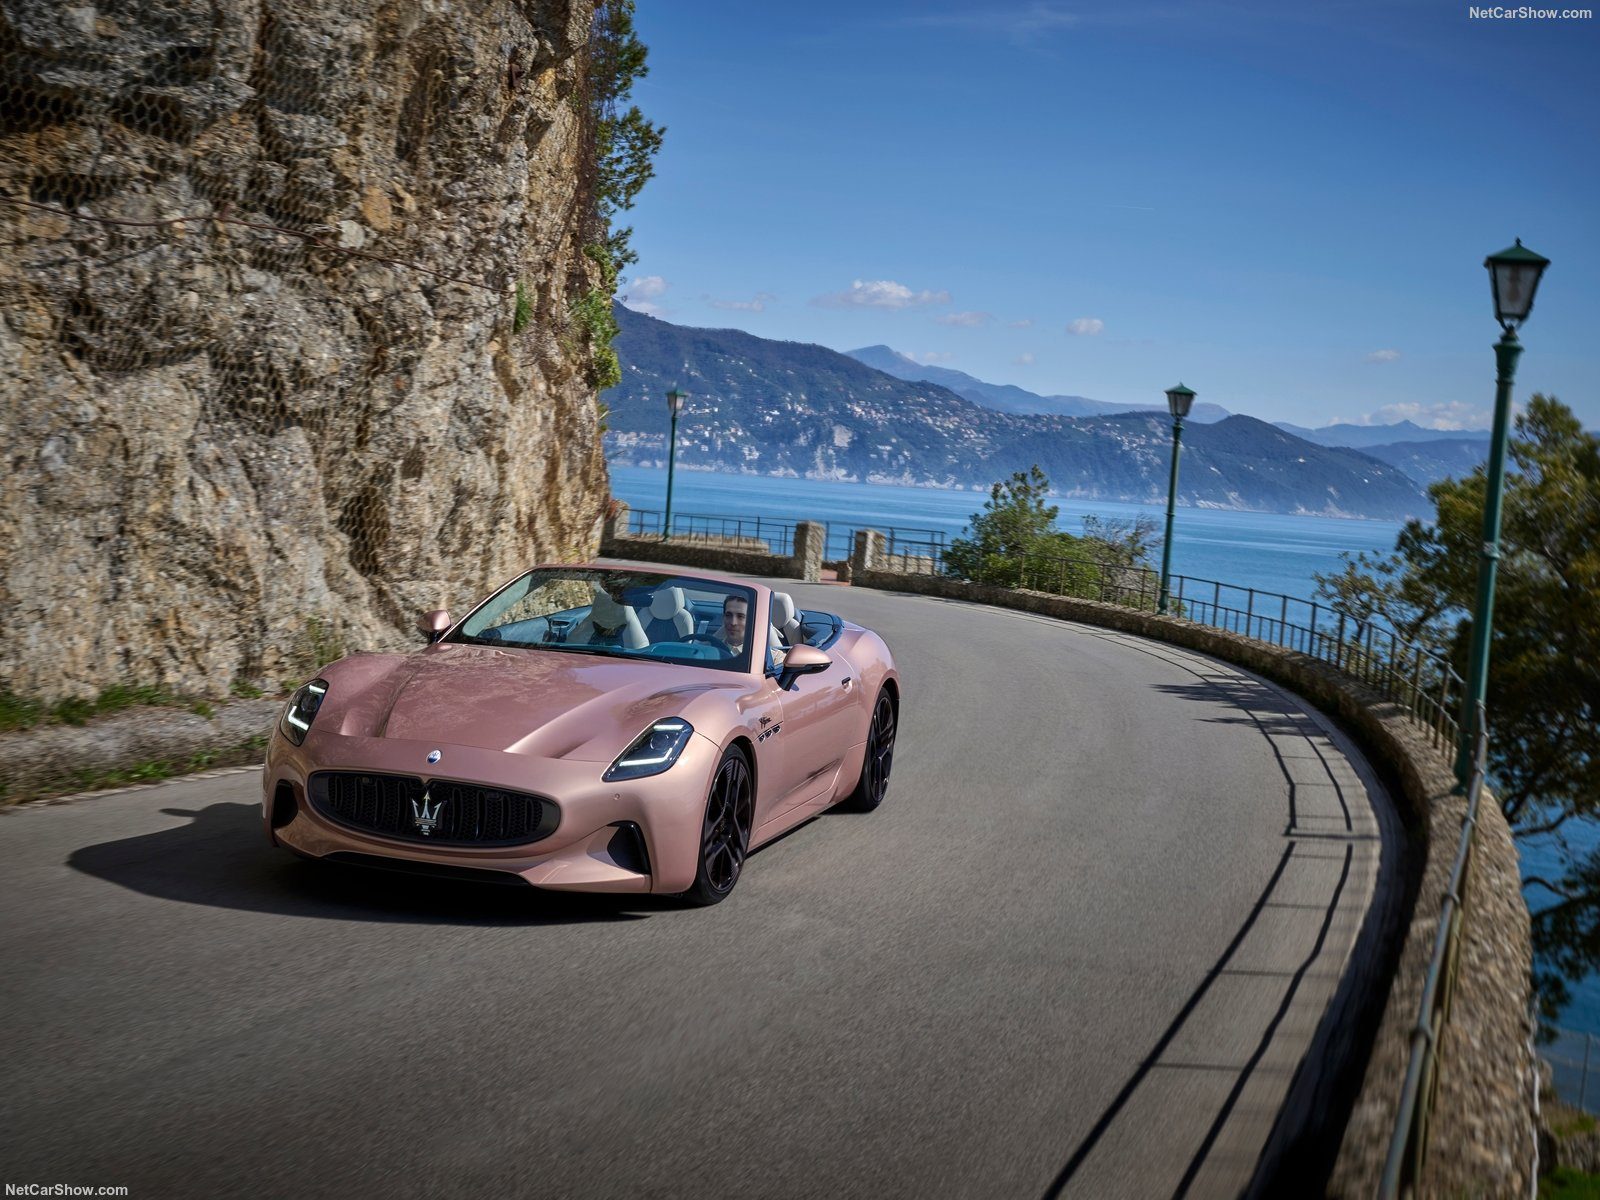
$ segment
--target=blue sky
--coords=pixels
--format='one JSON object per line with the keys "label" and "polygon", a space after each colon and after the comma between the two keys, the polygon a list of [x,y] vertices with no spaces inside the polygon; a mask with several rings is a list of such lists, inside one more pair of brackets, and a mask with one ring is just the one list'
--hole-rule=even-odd
{"label": "blue sky", "polygon": [[996,382],[1111,401],[1156,401],[1178,379],[1230,410],[1305,424],[1409,419],[1439,427],[1484,426],[1492,400],[1494,324],[1483,257],[1518,238],[1553,260],[1526,328],[1517,395],[1551,391],[1600,427],[1600,19],[1471,19],[1467,3],[1071,3],[1060,0],[782,5],[716,0],[640,0],[636,23],[652,67],[633,99],[668,131],[653,178],[627,217],[640,258],[624,283],[629,304],[684,325],[725,326],[843,349],[877,343]]}

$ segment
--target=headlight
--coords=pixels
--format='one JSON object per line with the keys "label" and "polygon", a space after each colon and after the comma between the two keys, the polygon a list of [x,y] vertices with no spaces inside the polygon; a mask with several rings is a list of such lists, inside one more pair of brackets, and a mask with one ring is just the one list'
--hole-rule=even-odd
{"label": "headlight", "polygon": [[660,774],[671,767],[688,743],[693,731],[689,723],[677,717],[653,722],[611,765],[602,778],[606,781],[640,778]]}
{"label": "headlight", "polygon": [[329,688],[328,682],[320,678],[312,681],[298,689],[293,695],[280,720],[280,730],[291,743],[297,746],[302,745]]}

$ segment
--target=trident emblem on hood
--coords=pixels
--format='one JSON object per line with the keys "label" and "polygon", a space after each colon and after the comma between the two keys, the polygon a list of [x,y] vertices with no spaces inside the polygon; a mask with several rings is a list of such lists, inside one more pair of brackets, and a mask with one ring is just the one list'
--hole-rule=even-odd
{"label": "trident emblem on hood", "polygon": [[434,801],[430,809],[431,792],[426,788],[420,802],[412,800],[415,827],[424,836],[430,836],[438,824],[440,810],[445,800]]}

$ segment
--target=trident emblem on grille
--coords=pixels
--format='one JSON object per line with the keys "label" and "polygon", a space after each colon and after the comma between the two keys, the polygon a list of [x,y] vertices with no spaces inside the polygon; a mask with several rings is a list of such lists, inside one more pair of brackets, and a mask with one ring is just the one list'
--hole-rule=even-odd
{"label": "trident emblem on grille", "polygon": [[420,806],[416,800],[412,801],[415,827],[424,836],[430,836],[439,823],[439,813],[444,800],[435,801],[430,809],[429,803],[432,798],[429,790],[425,789]]}

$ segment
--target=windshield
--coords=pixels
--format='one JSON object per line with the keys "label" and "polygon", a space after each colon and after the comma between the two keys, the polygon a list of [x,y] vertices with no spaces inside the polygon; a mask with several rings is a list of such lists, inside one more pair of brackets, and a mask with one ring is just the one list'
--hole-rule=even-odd
{"label": "windshield", "polygon": [[690,577],[632,571],[583,570],[554,568],[531,571],[510,583],[477,608],[444,641],[448,642],[657,660],[734,671],[749,671],[751,638],[748,625],[756,597],[752,588]]}

